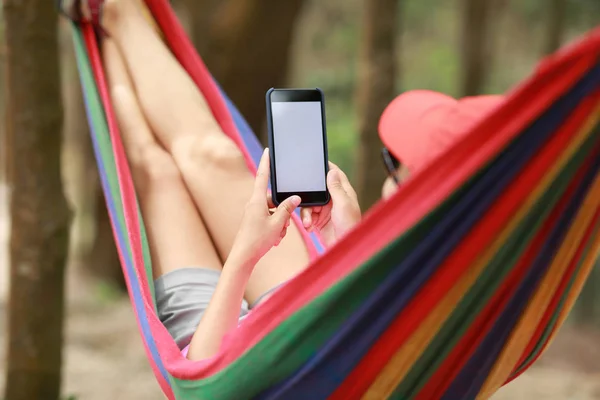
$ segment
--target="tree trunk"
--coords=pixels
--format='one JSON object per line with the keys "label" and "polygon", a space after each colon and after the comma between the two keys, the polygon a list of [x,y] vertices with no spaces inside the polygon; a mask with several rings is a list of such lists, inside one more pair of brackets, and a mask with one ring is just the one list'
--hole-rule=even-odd
{"label": "tree trunk", "polygon": [[[296,23],[304,0],[229,0],[219,8],[210,31],[208,45],[202,54],[208,66],[221,86],[236,105],[262,141],[266,143],[264,131],[265,111],[264,93],[270,88],[285,85],[291,53],[291,46]],[[199,27],[193,26],[194,31],[198,32]]]}
{"label": "tree trunk", "polygon": [[7,58],[7,130],[11,143],[11,164],[9,180],[13,188],[10,205],[11,219],[10,260],[11,270],[7,370],[5,400],[57,399],[60,393],[63,333],[64,297],[64,268],[67,254],[69,213],[62,189],[60,173],[60,161],[62,114],[57,35],[57,15],[53,3],[46,0],[3,0],[6,28]]}
{"label": "tree trunk", "polygon": [[544,54],[551,54],[558,50],[561,44],[565,28],[565,16],[567,5],[565,0],[550,0],[548,5],[546,7],[548,14],[547,29],[545,33],[544,50],[543,48]]}
{"label": "tree trunk", "polygon": [[[7,149],[10,148],[8,140],[8,136],[6,132],[5,125],[3,122],[5,117],[5,102],[6,94],[5,85],[0,86],[0,184],[6,182],[8,173],[7,169],[8,159],[8,154]],[[4,32],[2,21],[2,9],[0,6],[0,81],[4,81],[5,77],[6,51],[5,47]]]}
{"label": "tree trunk", "polygon": [[359,119],[359,127],[360,145],[358,151],[357,190],[359,202],[364,209],[368,208],[380,198],[382,184],[385,177],[384,170],[380,158],[381,143],[377,134],[379,119],[385,108],[394,97],[397,74],[396,49],[398,0],[364,0],[363,35],[361,44],[357,93],[357,103]]}
{"label": "tree trunk", "polygon": [[493,1],[485,0],[462,0],[463,4],[463,14],[461,43],[462,47],[462,64],[461,71],[462,95],[469,96],[481,94],[485,85],[490,64],[491,52],[489,33],[490,21],[490,11],[494,3]]}
{"label": "tree trunk", "polygon": [[211,21],[213,21],[215,14],[221,2],[220,0],[185,0],[184,4],[187,11],[190,25],[189,30],[189,35],[197,51],[203,58],[208,56],[208,51],[210,40]]}

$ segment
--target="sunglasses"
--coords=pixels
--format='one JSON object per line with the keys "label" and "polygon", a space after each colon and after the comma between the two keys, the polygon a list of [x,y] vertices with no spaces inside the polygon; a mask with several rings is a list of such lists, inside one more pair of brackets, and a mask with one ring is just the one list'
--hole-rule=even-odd
{"label": "sunglasses", "polygon": [[384,147],[381,152],[382,159],[388,175],[392,178],[397,185],[401,184],[397,175],[397,171],[400,166],[400,162],[390,153],[388,149]]}

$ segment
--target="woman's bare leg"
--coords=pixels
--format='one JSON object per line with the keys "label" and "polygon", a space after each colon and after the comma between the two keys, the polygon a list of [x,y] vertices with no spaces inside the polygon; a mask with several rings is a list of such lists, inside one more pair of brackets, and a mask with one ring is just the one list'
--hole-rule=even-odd
{"label": "woman's bare leg", "polygon": [[[136,0],[108,0],[105,4],[103,14],[103,27],[118,46],[125,60],[143,110],[152,129],[163,146],[171,153],[198,208],[222,259],[228,256],[240,223],[244,207],[251,194],[254,178],[248,171],[242,154],[235,144],[220,129],[200,92],[192,81],[145,19]],[[292,277],[308,265],[308,254],[298,228],[292,225],[282,243],[267,254],[256,267],[248,284],[246,297],[250,304],[267,291]]]}
{"label": "woman's bare leg", "polygon": [[130,164],[144,219],[145,219],[153,262],[153,273],[155,279],[173,270],[186,267],[200,267],[221,270],[221,262],[191,198],[175,163],[170,155],[156,141],[138,105],[134,90],[121,56],[113,41],[108,39],[103,42],[103,54],[110,87],[110,91],[124,144]]}

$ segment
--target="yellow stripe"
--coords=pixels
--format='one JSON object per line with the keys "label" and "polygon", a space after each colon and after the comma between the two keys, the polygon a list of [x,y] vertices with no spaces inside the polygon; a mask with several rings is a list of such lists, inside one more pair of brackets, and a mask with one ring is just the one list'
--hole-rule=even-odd
{"label": "yellow stripe", "polygon": [[590,250],[584,260],[572,286],[563,308],[560,312],[556,327],[548,340],[548,346],[551,344],[555,337],[559,327],[564,323],[576,301],[591,271],[598,261],[600,254],[600,235],[598,235],[593,238]]}
{"label": "yellow stripe", "polygon": [[598,261],[600,257],[600,235],[593,238],[590,251],[583,262],[579,272],[573,284],[568,297],[558,319],[558,326],[563,324],[576,301],[578,296],[583,288],[585,282],[594,266]]}
{"label": "yellow stripe", "polygon": [[565,239],[556,256],[533,298],[529,303],[501,354],[497,360],[477,399],[487,399],[506,381],[519,360],[536,329],[550,302],[566,270],[574,256],[592,219],[600,204],[600,175],[595,181]]}
{"label": "yellow stripe", "polygon": [[460,279],[399,350],[393,356],[363,396],[363,400],[375,400],[389,397],[404,378],[410,369],[429,345],[441,327],[447,320],[462,298],[494,256],[504,244],[538,199],[547,189],[584,140],[589,137],[592,131],[590,124],[587,129],[582,129],[573,140],[566,150],[548,172],[534,191],[528,198],[491,246]]}

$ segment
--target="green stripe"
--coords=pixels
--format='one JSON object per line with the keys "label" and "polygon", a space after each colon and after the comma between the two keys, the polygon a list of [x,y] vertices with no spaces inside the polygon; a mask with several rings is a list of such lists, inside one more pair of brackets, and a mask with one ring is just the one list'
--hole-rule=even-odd
{"label": "green stripe", "polygon": [[281,323],[258,343],[224,369],[212,376],[199,381],[190,381],[174,379],[174,391],[178,399],[198,398],[207,399],[236,399],[252,397],[282,380],[290,376],[320,350],[324,343],[334,335],[344,323],[366,300],[398,265],[420,242],[424,240],[441,218],[449,212],[470,188],[470,185],[462,188],[417,224],[347,276],[336,283],[331,288]]}
{"label": "green stripe", "polygon": [[[442,217],[448,214],[477,181],[475,177],[433,212],[405,234],[394,241],[381,252],[362,265],[347,277],[283,322],[252,348],[230,365],[218,373],[202,381],[188,381],[176,380],[175,391],[178,396],[200,396],[207,399],[233,399],[243,397],[250,397],[286,378],[316,354],[323,345],[377,288],[400,262],[427,236]],[[477,176],[481,177],[486,171],[482,171]],[[253,370],[252,374],[248,374],[248,370]]]}
{"label": "green stripe", "polygon": [[[115,161],[110,136],[102,102],[100,97],[82,33],[77,25],[72,24],[73,40],[83,93],[88,111],[89,122],[92,127],[91,134],[95,137],[104,168],[110,193],[114,200],[116,223],[121,232],[127,233],[124,215],[122,196],[119,185]],[[144,260],[145,272],[149,282],[152,283],[152,269],[148,244],[146,234],[141,215],[138,210]],[[126,248],[122,249],[124,257],[132,261],[131,244],[128,236],[126,236]],[[150,284],[151,295],[154,300],[154,285]]]}
{"label": "green stripe", "polygon": [[591,135],[569,161],[549,187],[536,202],[530,211],[484,269],[473,286],[468,291],[418,361],[414,364],[409,372],[393,394],[392,399],[407,399],[414,398],[424,387],[467,331],[483,309],[489,302],[500,286],[516,265],[568,187],[577,171],[581,167],[593,144],[596,139]]}
{"label": "green stripe", "polygon": [[[263,339],[226,368],[218,373],[200,381],[190,381],[174,379],[174,391],[178,398],[231,399],[254,396],[289,376],[318,352],[325,342],[335,334],[342,325],[377,288],[391,272],[429,233],[442,217],[452,210],[460,198],[469,191],[476,179],[472,180],[418,224],[331,288],[283,322]],[[469,294],[470,303],[481,306],[482,297],[487,298],[491,295],[487,291],[491,285],[495,288],[498,273],[486,271],[486,275],[482,281],[487,281]],[[548,195],[550,197],[562,187],[569,183],[564,171],[560,183],[553,186]],[[412,382],[404,381],[409,387],[416,388],[421,384],[420,379],[425,374],[413,373]],[[534,221],[529,223],[526,230],[523,226],[517,234],[515,242],[527,237]],[[494,268],[506,267],[500,261],[510,259],[511,254],[501,254],[494,259]],[[583,150],[577,154],[578,159],[571,161],[569,172],[581,163]],[[460,324],[468,323],[474,316],[463,313],[458,316]],[[542,210],[548,208],[548,198],[546,203],[539,205]],[[336,384],[342,381],[344,377],[332,378]],[[441,338],[442,342],[448,343],[448,338]],[[479,307],[474,310],[465,310],[476,313]],[[481,171],[478,177],[486,172]],[[462,332],[467,328],[463,325]],[[440,346],[437,342],[433,346]]]}
{"label": "green stripe", "polygon": [[138,217],[140,232],[140,237],[141,243],[145,274],[151,294],[155,310],[157,313],[157,307],[155,293],[154,281],[153,274],[152,263],[148,239],[147,233],[144,222],[140,207],[138,202]]}

